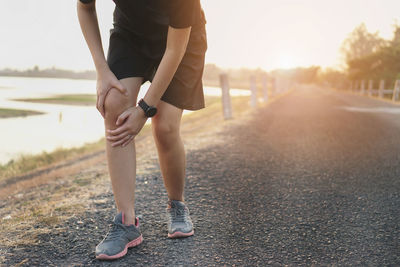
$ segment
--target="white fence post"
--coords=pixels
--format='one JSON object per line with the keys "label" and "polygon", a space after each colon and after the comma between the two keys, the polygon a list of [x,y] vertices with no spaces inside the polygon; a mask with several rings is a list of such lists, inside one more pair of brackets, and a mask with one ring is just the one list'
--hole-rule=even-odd
{"label": "white fence post", "polygon": [[277,78],[275,77],[273,77],[272,82],[271,89],[270,91],[272,96],[275,96],[277,93]]}
{"label": "white fence post", "polygon": [[394,87],[392,99],[392,101],[397,101],[399,100],[400,88],[400,80],[396,80]]}
{"label": "white fence post", "polygon": [[353,89],[354,92],[357,92],[359,88],[359,82],[357,79],[355,82],[355,85]]}
{"label": "white fence post", "polygon": [[368,85],[368,96],[372,96],[373,84],[373,80],[369,80]]}
{"label": "white fence post", "polygon": [[275,87],[276,85],[275,90],[275,94],[278,95],[280,94],[282,86],[282,82],[281,78],[277,77],[275,81]]}
{"label": "white fence post", "polygon": [[225,120],[233,118],[232,117],[232,113],[231,100],[229,90],[229,85],[228,76],[226,73],[222,73],[219,77],[220,77],[220,83],[222,91],[222,104],[223,112]]}
{"label": "white fence post", "polygon": [[378,93],[380,98],[383,98],[384,96],[384,92],[385,82],[384,80],[380,80],[379,89],[379,93]]}
{"label": "white fence post", "polygon": [[363,79],[361,82],[361,94],[364,95],[365,93],[365,82]]}
{"label": "white fence post", "polygon": [[265,75],[263,75],[262,83],[263,89],[264,102],[267,103],[268,101],[268,77]]}
{"label": "white fence post", "polygon": [[257,91],[256,82],[256,78],[253,74],[250,78],[250,82],[251,98],[251,107],[253,107],[253,108],[257,106]]}

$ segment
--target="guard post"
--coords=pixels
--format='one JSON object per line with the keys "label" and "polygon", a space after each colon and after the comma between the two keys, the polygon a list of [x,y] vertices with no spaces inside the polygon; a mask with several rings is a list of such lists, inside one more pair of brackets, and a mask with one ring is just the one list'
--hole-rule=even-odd
{"label": "guard post", "polygon": [[397,101],[399,100],[400,90],[400,80],[396,80],[394,87],[392,99],[392,101]]}
{"label": "guard post", "polygon": [[383,98],[384,96],[384,92],[385,82],[384,80],[380,80],[379,89],[379,93],[378,91],[379,98]]}
{"label": "guard post", "polygon": [[250,103],[252,108],[255,108],[257,105],[257,94],[256,77],[253,75],[251,75],[250,78],[250,85],[251,95],[251,99]]}
{"label": "guard post", "polygon": [[363,79],[361,82],[361,95],[364,95],[365,93],[365,82]]}
{"label": "guard post", "polygon": [[232,111],[231,100],[229,90],[230,89],[229,86],[228,75],[225,73],[221,73],[219,77],[220,79],[220,84],[222,91],[222,104],[224,119],[227,120],[232,118]]}
{"label": "guard post", "polygon": [[372,96],[373,86],[373,80],[369,80],[368,85],[368,96]]}
{"label": "guard post", "polygon": [[263,92],[264,102],[267,103],[268,101],[268,79],[267,75],[263,75],[262,84]]}

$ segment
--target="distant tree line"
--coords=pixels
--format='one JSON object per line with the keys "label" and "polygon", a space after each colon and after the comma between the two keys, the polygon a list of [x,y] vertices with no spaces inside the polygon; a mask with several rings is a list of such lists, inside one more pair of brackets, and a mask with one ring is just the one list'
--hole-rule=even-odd
{"label": "distant tree line", "polygon": [[54,68],[45,69],[41,69],[37,66],[34,66],[33,68],[25,70],[19,70],[7,68],[0,71],[0,76],[7,76],[28,77],[32,77],[53,78],[57,78],[78,79],[96,79],[96,72],[91,70],[84,71],[78,72],[67,70]]}
{"label": "distant tree line", "polygon": [[[321,76],[323,78],[331,82],[335,82],[339,79],[334,75],[335,71],[322,72],[319,66],[314,66],[307,68],[296,68],[287,70],[283,69],[268,72],[260,68],[251,69],[249,68],[222,68],[214,64],[205,64],[203,75],[203,81],[206,86],[219,86],[219,75],[222,73],[228,73],[230,86],[232,88],[236,88],[249,89],[250,85],[250,77],[254,75],[259,86],[261,86],[261,82],[264,77],[267,77],[270,83],[277,79],[285,79],[295,83],[312,83],[319,82]],[[79,72],[55,68],[41,69],[37,65],[32,68],[26,70],[6,69],[0,70],[0,76],[34,77],[49,78],[85,79],[96,79],[96,73],[94,70],[90,70]]]}

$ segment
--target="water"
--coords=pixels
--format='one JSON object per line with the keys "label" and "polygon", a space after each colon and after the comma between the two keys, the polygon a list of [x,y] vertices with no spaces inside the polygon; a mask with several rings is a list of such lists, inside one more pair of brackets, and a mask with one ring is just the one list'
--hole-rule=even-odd
{"label": "water", "polygon": [[[68,148],[81,146],[88,142],[93,142],[98,140],[104,136],[104,126],[103,119],[100,114],[94,106],[83,106],[25,102],[10,100],[18,98],[38,98],[47,97],[60,94],[95,94],[95,81],[89,80],[78,80],[43,78],[0,77],[0,108],[27,109],[46,113],[41,115],[35,115],[24,117],[17,117],[0,119],[0,164],[4,164],[22,154],[37,154],[44,151],[50,152],[58,148]],[[205,87],[204,91],[206,95],[215,96],[220,96],[221,92],[220,88],[214,87]],[[249,95],[249,91],[244,90],[232,89],[230,95]],[[150,84],[151,83],[145,83],[140,90],[138,99],[144,96]],[[190,111],[185,110],[184,114],[190,113]]]}

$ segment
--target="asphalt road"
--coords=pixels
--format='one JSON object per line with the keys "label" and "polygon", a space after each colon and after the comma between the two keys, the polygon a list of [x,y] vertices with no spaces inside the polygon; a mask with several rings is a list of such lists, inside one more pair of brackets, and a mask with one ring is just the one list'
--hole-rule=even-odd
{"label": "asphalt road", "polygon": [[[299,89],[254,112],[254,116],[244,123],[227,127],[220,134],[225,136],[224,141],[210,144],[207,148],[187,152],[187,168],[186,200],[191,211],[195,227],[195,236],[181,240],[170,240],[166,238],[165,210],[165,195],[157,165],[152,173],[145,177],[138,177],[137,213],[143,216],[142,229],[145,242],[138,247],[131,249],[123,259],[112,262],[101,262],[94,259],[94,247],[101,239],[107,228],[107,221],[113,218],[112,195],[99,196],[110,200],[103,205],[104,213],[88,213],[75,221],[65,222],[71,229],[63,235],[47,235],[40,248],[31,247],[29,252],[44,260],[36,262],[46,265],[119,266],[322,266],[330,265],[345,266],[400,266],[400,106],[360,96],[309,87]],[[85,230],[75,230],[77,220],[84,221]],[[141,185],[144,180],[148,182],[146,187]]]}

